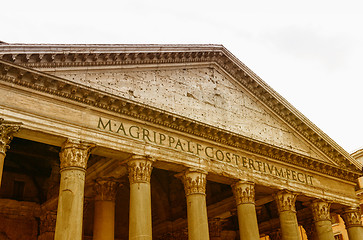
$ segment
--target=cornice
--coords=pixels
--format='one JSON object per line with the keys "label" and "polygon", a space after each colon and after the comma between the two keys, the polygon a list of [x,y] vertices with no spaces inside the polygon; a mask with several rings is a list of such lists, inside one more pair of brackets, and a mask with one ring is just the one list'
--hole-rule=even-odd
{"label": "cornice", "polygon": [[[106,47],[97,48],[97,45],[73,45],[68,46],[58,45],[31,45],[49,51],[46,53],[32,52],[29,45],[10,47],[6,45],[6,50],[0,47],[0,56],[8,61],[0,60],[1,68],[1,80],[51,94],[70,99],[83,103],[169,127],[181,131],[199,136],[218,142],[290,163],[309,169],[318,170],[325,174],[351,180],[361,175],[361,164],[352,157],[301,114],[242,63],[222,46],[218,45],[182,45],[179,49],[177,45],[155,45],[151,48],[147,45],[130,45],[129,49],[126,45],[111,45],[113,53],[102,52]],[[217,64],[232,76],[297,131],[336,163],[338,165],[329,164],[260,142],[226,131],[161,110],[89,88],[69,81],[28,68],[53,67],[121,65],[134,64],[191,63],[193,62],[212,62]],[[70,51],[76,46],[80,49],[78,53]],[[15,48],[22,49],[22,51],[16,51]],[[8,62],[9,60],[18,64]],[[42,56],[39,60],[35,59]]]}

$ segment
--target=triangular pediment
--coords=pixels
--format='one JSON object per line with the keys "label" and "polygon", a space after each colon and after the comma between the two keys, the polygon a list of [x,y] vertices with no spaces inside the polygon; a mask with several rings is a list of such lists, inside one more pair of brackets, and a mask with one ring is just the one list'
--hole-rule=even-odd
{"label": "triangular pediment", "polygon": [[59,77],[125,98],[200,122],[277,147],[301,154],[321,161],[331,163],[335,163],[323,154],[312,144],[301,136],[297,131],[292,128],[245,88],[217,66],[200,65],[196,66],[173,67],[137,69],[129,68],[99,68],[72,70],[58,70],[50,73]]}
{"label": "triangular pediment", "polygon": [[35,45],[7,45],[4,49],[0,47],[0,58],[23,66],[16,66],[10,63],[1,63],[18,69],[22,76],[27,70],[33,75],[39,74],[46,78],[55,76],[52,81],[63,81],[70,85],[74,84],[80,89],[87,86],[95,91],[107,94],[107,99],[118,97],[158,109],[176,116],[180,116],[183,121],[191,121],[195,124],[205,125],[261,143],[301,155],[341,168],[346,168],[355,171],[361,168],[361,164],[352,157],[272,89],[262,80],[222,46],[217,45]]}

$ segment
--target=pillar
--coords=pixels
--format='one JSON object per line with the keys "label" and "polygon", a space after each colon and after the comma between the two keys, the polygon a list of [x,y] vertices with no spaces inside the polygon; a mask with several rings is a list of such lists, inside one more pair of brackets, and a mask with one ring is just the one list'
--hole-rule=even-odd
{"label": "pillar", "polygon": [[128,167],[129,180],[130,184],[130,192],[129,227],[129,240],[152,240],[152,226],[151,203],[151,197],[150,178],[152,170],[152,165],[153,161],[147,157],[134,155],[127,163]]}
{"label": "pillar", "polygon": [[280,225],[282,240],[301,240],[296,213],[295,204],[297,194],[286,190],[283,190],[274,195],[275,199],[279,213]]}
{"label": "pillar", "polygon": [[55,240],[81,240],[82,238],[83,208],[85,175],[87,163],[92,146],[89,144],[85,144],[78,141],[67,140],[62,147],[60,154],[60,170],[61,176],[59,193],[55,235]]}
{"label": "pillar", "polygon": [[4,119],[0,118],[0,186],[1,188],[2,175],[3,171],[4,161],[6,155],[6,151],[9,147],[9,145],[13,137],[13,134],[17,132],[20,128],[21,123],[19,123],[4,121]]}
{"label": "pillar", "polygon": [[205,191],[206,189],[206,178],[207,172],[200,170],[193,169],[189,169],[182,176],[186,196],[187,206],[188,233],[188,240],[209,240],[209,235],[208,222]]}
{"label": "pillar", "polygon": [[115,213],[115,201],[118,183],[114,178],[104,178],[102,179],[97,179],[94,188],[95,192],[94,215],[94,221],[93,240],[114,240]]}
{"label": "pillar", "polygon": [[345,209],[345,210],[342,215],[341,215],[345,223],[348,234],[349,240],[362,240],[363,238],[363,230],[361,212],[359,207],[353,207],[351,208]]}
{"label": "pillar", "polygon": [[240,239],[243,240],[254,240],[259,239],[259,232],[257,219],[255,205],[255,196],[254,183],[240,181],[232,185],[232,190],[234,195],[237,207],[237,211],[239,227]]}
{"label": "pillar", "polygon": [[311,203],[310,207],[312,211],[315,226],[316,234],[318,240],[334,240],[334,235],[333,233],[331,220],[330,213],[330,207],[331,203],[323,200],[316,200]]}

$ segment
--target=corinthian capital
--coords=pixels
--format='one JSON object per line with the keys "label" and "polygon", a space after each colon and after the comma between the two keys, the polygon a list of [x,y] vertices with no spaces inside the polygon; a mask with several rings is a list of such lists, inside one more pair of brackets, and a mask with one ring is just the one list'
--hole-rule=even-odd
{"label": "corinthian capital", "polygon": [[87,166],[87,162],[90,154],[91,149],[95,146],[92,144],[82,143],[82,142],[71,140],[67,140],[62,147],[60,154],[61,171],[62,170],[68,168],[80,168],[85,170]]}
{"label": "corinthian capital", "polygon": [[21,123],[14,122],[4,121],[4,119],[0,118],[0,153],[4,155],[6,154],[6,151],[9,147],[9,145],[13,137],[13,134],[17,132],[20,129]]}
{"label": "corinthian capital", "polygon": [[181,176],[184,186],[186,196],[193,194],[205,194],[206,186],[206,178],[207,172],[200,170],[193,169],[189,169],[182,175]]}
{"label": "corinthian capital", "polygon": [[232,190],[235,198],[236,204],[237,206],[241,204],[251,203],[254,204],[255,202],[255,194],[254,183],[250,182],[246,182],[240,181],[232,185]]}
{"label": "corinthian capital", "polygon": [[284,190],[279,192],[274,195],[276,204],[277,204],[278,209],[279,213],[285,211],[291,211],[296,212],[295,205],[296,198],[298,194],[292,192],[287,190]]}
{"label": "corinthian capital", "polygon": [[341,215],[345,223],[346,227],[346,228],[355,227],[357,226],[362,227],[362,223],[361,212],[359,207],[354,207],[346,209],[345,210],[342,215]]}
{"label": "corinthian capital", "polygon": [[141,156],[135,155],[127,162],[128,168],[128,172],[129,180],[130,184],[137,183],[145,182],[148,183],[150,182],[151,173],[153,168],[152,166],[153,160],[145,156]]}
{"label": "corinthian capital", "polygon": [[327,201],[321,200],[316,200],[311,203],[310,207],[312,211],[313,215],[314,221],[327,221],[325,220],[331,221],[330,211],[330,207],[331,203]]}
{"label": "corinthian capital", "polygon": [[95,200],[108,201],[115,201],[116,197],[117,189],[119,187],[119,183],[116,179],[112,178],[100,178],[102,179],[97,179],[94,186],[95,196]]}

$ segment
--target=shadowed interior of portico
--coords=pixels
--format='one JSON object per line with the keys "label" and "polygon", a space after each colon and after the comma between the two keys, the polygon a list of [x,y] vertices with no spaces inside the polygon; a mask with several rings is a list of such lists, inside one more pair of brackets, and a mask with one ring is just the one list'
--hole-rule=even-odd
{"label": "shadowed interior of portico", "polygon": [[[1,209],[11,206],[15,209],[25,205],[30,208],[22,207],[25,215],[33,215],[38,219],[36,223],[27,217],[18,218],[0,219],[10,225],[14,223],[23,226],[39,225],[39,232],[32,233],[40,235],[51,228],[55,228],[55,221],[48,223],[48,228],[44,227],[43,217],[45,213],[53,212],[53,217],[56,211],[59,188],[59,155],[60,147],[18,138],[14,138],[7,153],[4,169],[3,182],[0,192]],[[91,154],[88,164],[86,179],[83,228],[84,239],[92,239],[94,229],[95,209],[94,199],[95,195],[94,184],[97,179],[111,178],[118,182],[118,186],[116,190],[115,211],[115,239],[128,239],[130,186],[124,161],[130,157],[130,153],[119,153],[118,158],[113,154],[109,153],[107,157]],[[172,165],[169,170],[167,164],[164,170],[154,166],[151,177],[151,193],[153,238],[162,240],[167,239],[187,239],[187,209],[185,193],[182,181],[175,175],[179,174]],[[236,206],[230,184],[216,182],[212,175],[207,177],[206,198],[209,223],[210,239],[239,239]],[[273,197],[276,190],[265,186],[255,185],[256,210],[260,233],[263,237],[279,230],[279,217],[277,207]],[[305,196],[298,196],[296,203],[297,217],[301,226],[311,222],[312,215],[308,206],[312,199]],[[339,209],[340,205],[332,205],[332,211]],[[23,232],[14,232],[14,236]]]}

